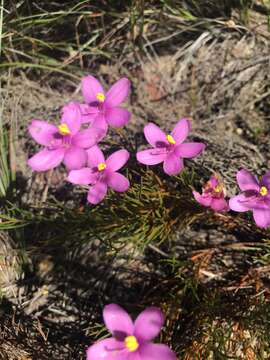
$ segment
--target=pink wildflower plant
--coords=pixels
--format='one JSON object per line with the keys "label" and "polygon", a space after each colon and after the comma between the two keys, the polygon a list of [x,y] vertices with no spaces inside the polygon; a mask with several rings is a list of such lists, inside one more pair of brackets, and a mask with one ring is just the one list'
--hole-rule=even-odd
{"label": "pink wildflower plant", "polygon": [[240,212],[252,211],[254,220],[258,227],[265,228],[270,227],[270,170],[262,177],[261,181],[258,181],[248,170],[243,169],[237,172],[237,181],[242,193],[231,198],[229,202],[229,206],[233,211]]}
{"label": "pink wildflower plant", "polygon": [[203,206],[208,207],[217,212],[224,212],[229,211],[229,208],[228,203],[225,199],[226,193],[225,188],[221,181],[220,180],[219,176],[213,174],[203,188],[202,194],[199,193],[195,191],[193,191],[194,198]]}
{"label": "pink wildflower plant", "polygon": [[139,162],[146,165],[155,165],[161,163],[163,163],[164,172],[169,175],[178,175],[184,168],[183,158],[192,158],[202,153],[206,146],[202,143],[196,142],[183,143],[190,131],[190,122],[186,119],[182,119],[175,126],[171,134],[167,135],[156,125],[152,123],[147,124],[144,129],[144,133],[147,140],[153,148],[147,150],[139,151],[136,156]]}
{"label": "pink wildflower plant", "polygon": [[103,153],[98,146],[94,146],[87,151],[88,161],[87,166],[78,170],[74,170],[69,173],[67,180],[73,184],[82,185],[91,185],[89,189],[87,199],[90,204],[97,204],[103,200],[107,193],[108,187],[112,188],[115,192],[123,192],[127,191],[130,185],[129,180],[123,175],[116,171],[123,167],[129,158],[129,153],[125,149],[119,150],[110,155],[106,161]]}
{"label": "pink wildflower plant", "polygon": [[112,85],[112,86],[106,94],[100,82],[92,75],[88,75],[82,79],[82,85],[81,83],[82,93],[86,104],[81,104],[81,111],[85,122],[90,122],[92,126],[102,128],[107,131],[108,125],[118,128],[118,127],[122,127],[130,121],[131,114],[127,109],[122,107],[121,104],[125,101],[129,94],[130,88],[130,81],[126,78],[122,78]]}
{"label": "pink wildflower plant", "polygon": [[79,169],[85,165],[87,160],[87,155],[86,150],[97,143],[99,141],[105,136],[105,130],[96,128],[86,129],[80,130],[81,126],[81,114],[78,106],[74,106],[62,113],[61,122],[59,126],[54,125],[42,120],[33,120],[28,129],[33,139],[39,144],[44,146],[44,149],[36,154],[28,160],[28,164],[34,171],[46,171],[54,168],[62,162],[64,163],[68,170]]}
{"label": "pink wildflower plant", "polygon": [[155,344],[151,342],[159,333],[164,323],[164,316],[160,309],[153,307],[149,307],[139,314],[134,323],[127,312],[119,306],[115,304],[106,305],[103,311],[103,316],[107,329],[111,332],[112,337],[97,342],[87,349],[87,360],[176,360],[176,357],[174,353],[167,345],[161,344]]}

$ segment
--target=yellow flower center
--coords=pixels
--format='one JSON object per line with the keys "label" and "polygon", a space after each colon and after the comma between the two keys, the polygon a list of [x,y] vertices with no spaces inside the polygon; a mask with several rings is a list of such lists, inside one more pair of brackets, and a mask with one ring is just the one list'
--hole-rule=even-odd
{"label": "yellow flower center", "polygon": [[102,170],[106,169],[106,164],[104,163],[99,163],[97,167],[98,169],[98,171],[104,171]]}
{"label": "yellow flower center", "polygon": [[135,336],[127,336],[124,341],[125,343],[126,348],[131,352],[133,352],[137,350],[139,346],[139,344]]}
{"label": "yellow flower center", "polygon": [[216,185],[218,186],[214,187],[214,189],[213,189],[215,193],[219,193],[222,192],[223,189],[221,185]]}
{"label": "yellow flower center", "polygon": [[173,137],[172,135],[167,135],[167,139],[170,144],[176,144],[176,142]]}
{"label": "yellow flower center", "polygon": [[260,195],[265,196],[268,194],[268,189],[264,186],[262,186],[259,191]]}
{"label": "yellow flower center", "polygon": [[66,135],[70,135],[71,133],[71,132],[67,124],[64,123],[60,125],[59,124],[58,129],[60,134],[64,136]]}
{"label": "yellow flower center", "polygon": [[96,99],[100,102],[104,102],[105,100],[105,95],[104,94],[99,92],[99,93],[96,94]]}

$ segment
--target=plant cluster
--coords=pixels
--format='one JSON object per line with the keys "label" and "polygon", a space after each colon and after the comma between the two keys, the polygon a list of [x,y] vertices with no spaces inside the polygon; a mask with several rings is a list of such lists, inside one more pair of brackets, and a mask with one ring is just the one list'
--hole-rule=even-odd
{"label": "plant cluster", "polygon": [[[88,186],[88,202],[94,205],[100,203],[105,197],[109,188],[117,192],[126,192],[130,186],[130,180],[118,171],[127,163],[130,155],[126,149],[120,149],[110,154],[106,159],[98,143],[107,135],[108,127],[121,128],[129,122],[131,114],[122,104],[128,97],[130,90],[130,81],[126,78],[122,78],[113,85],[107,93],[99,81],[91,75],[82,78],[81,86],[84,103],[72,102],[62,107],[60,124],[57,126],[42,120],[33,120],[29,127],[29,131],[34,140],[44,148],[28,160],[29,166],[36,171],[46,171],[54,168],[63,163],[68,171],[67,180],[74,185]],[[166,345],[152,345],[149,341],[157,335],[163,323],[163,316],[157,308],[148,308],[139,316],[134,325],[128,315],[118,305],[110,305],[104,309],[104,321],[114,337],[96,343],[88,349],[88,359],[111,359],[112,355],[114,359],[175,359],[175,356]],[[214,212],[227,212],[231,209],[237,212],[252,211],[255,222],[260,228],[270,227],[270,172],[266,173],[259,182],[247,170],[243,169],[237,172],[237,181],[242,193],[227,200],[226,195],[226,190],[219,175],[213,174],[200,193],[194,190],[193,195],[196,201],[203,206],[211,208]],[[144,136],[152,148],[136,152],[136,160],[143,165],[153,166],[162,163],[164,172],[169,176],[177,175],[184,169],[184,158],[193,158],[201,154],[205,148],[205,144],[197,142],[185,142],[191,129],[189,119],[180,119],[170,134],[165,133],[154,123],[147,124],[144,129]]]}

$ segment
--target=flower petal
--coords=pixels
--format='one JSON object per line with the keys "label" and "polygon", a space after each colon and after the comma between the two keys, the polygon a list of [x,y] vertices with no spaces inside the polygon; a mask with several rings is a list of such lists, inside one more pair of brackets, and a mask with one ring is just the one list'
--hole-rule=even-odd
{"label": "flower petal", "polygon": [[80,169],[86,165],[87,159],[87,155],[86,150],[83,149],[75,146],[71,146],[65,153],[63,161],[68,170],[75,170]]}
{"label": "flower petal", "polygon": [[104,136],[105,136],[105,132],[104,129],[100,129],[92,127],[89,128],[81,131],[74,136],[72,140],[72,144],[78,147],[83,148],[89,148],[101,141]]}
{"label": "flower petal", "polygon": [[77,104],[79,105],[82,117],[82,123],[92,123],[92,122],[99,113],[100,111],[98,107],[99,106],[90,106],[89,104],[85,104],[79,103]]}
{"label": "flower petal", "polygon": [[245,212],[250,210],[250,208],[248,205],[248,204],[247,200],[244,194],[239,194],[239,195],[232,197],[229,201],[229,206],[231,210],[238,212]]}
{"label": "flower petal", "polygon": [[123,149],[122,149],[115,152],[108,157],[106,161],[107,169],[114,172],[115,171],[119,170],[121,168],[125,165],[129,158],[129,153],[127,150]]}
{"label": "flower petal", "polygon": [[88,159],[87,162],[89,167],[92,168],[96,167],[101,163],[105,163],[105,159],[103,153],[97,145],[94,146],[87,150],[87,155]]}
{"label": "flower petal", "polygon": [[175,175],[179,174],[182,170],[184,166],[183,161],[184,160],[178,157],[173,153],[172,153],[168,155],[167,155],[164,161],[163,166],[164,172],[169,175]]}
{"label": "flower petal", "polygon": [[94,76],[90,75],[83,77],[81,84],[82,94],[84,98],[85,101],[89,104],[97,101],[97,94],[100,93],[104,94],[104,90],[101,84]]}
{"label": "flower petal", "polygon": [[124,337],[128,335],[133,335],[134,329],[133,321],[132,320],[129,315],[123,308],[116,304],[109,304],[104,307],[103,313],[103,317],[105,324],[107,328],[113,335],[118,337],[120,338]]}
{"label": "flower petal", "polygon": [[125,351],[123,351],[125,348],[124,343],[116,340],[117,339],[112,338],[108,338],[97,342],[95,343],[87,349],[87,360],[125,360]]}
{"label": "flower petal", "polygon": [[123,192],[127,191],[130,185],[129,181],[125,176],[121,174],[116,172],[111,172],[113,173],[108,173],[107,178],[107,183],[114,191],[119,192]]}
{"label": "flower petal", "polygon": [[96,182],[98,175],[97,173],[93,173],[91,169],[86,167],[79,170],[72,170],[68,175],[67,180],[72,183],[78,185],[87,185]]}
{"label": "flower petal", "polygon": [[104,114],[99,113],[101,114],[96,115],[92,121],[92,123],[91,121],[92,127],[103,129],[106,135],[108,128],[108,124],[105,118]]}
{"label": "flower petal", "polygon": [[131,115],[131,114],[127,109],[119,107],[115,107],[113,108],[109,108],[106,110],[105,117],[107,122],[110,126],[118,128],[119,127],[121,127],[125,125],[129,122]]}
{"label": "flower petal", "polygon": [[45,146],[49,146],[53,138],[53,134],[58,133],[58,128],[54,125],[53,125],[41,120],[33,120],[29,126],[28,129],[30,134],[37,143]]}
{"label": "flower petal", "polygon": [[244,169],[238,171],[236,177],[237,177],[237,181],[239,186],[242,191],[250,190],[254,190],[259,191],[259,185],[255,177],[248,171]]}
{"label": "flower petal", "polygon": [[28,160],[28,164],[33,170],[38,171],[46,171],[54,168],[60,164],[64,158],[65,150],[64,148],[58,148],[60,149],[53,150],[43,149]]}
{"label": "flower petal", "polygon": [[262,177],[261,182],[260,186],[261,185],[266,186],[270,191],[270,171],[269,171]]}
{"label": "flower petal", "polygon": [[107,107],[116,107],[122,103],[127,97],[129,93],[130,87],[130,82],[127,78],[123,78],[119,80],[110,88],[110,89],[107,94],[106,97],[104,105]]}
{"label": "flower petal", "polygon": [[195,191],[193,191],[193,195],[196,201],[200,204],[206,207],[209,207],[210,206],[212,201],[212,197],[208,195],[208,196],[201,195],[201,194]]}
{"label": "flower petal", "polygon": [[90,187],[87,198],[88,202],[89,202],[92,204],[97,204],[103,200],[106,195],[107,191],[107,184],[106,184],[103,182],[97,182],[96,184]]}
{"label": "flower petal", "polygon": [[147,150],[144,150],[139,152],[138,151],[136,155],[137,161],[143,164],[148,165],[155,165],[160,163],[164,161],[167,155],[165,152],[161,153],[156,151],[156,149],[151,149]]}
{"label": "flower petal", "polygon": [[223,198],[218,198],[220,199],[214,198],[212,200],[211,207],[213,210],[218,212],[227,211],[229,210],[229,207],[227,201]]}
{"label": "flower petal", "polygon": [[184,143],[177,146],[176,145],[176,150],[175,150],[177,155],[183,158],[192,158],[198,155],[202,152],[203,152],[205,148],[205,144],[201,143],[193,142],[189,143]]}
{"label": "flower petal", "polygon": [[268,209],[254,209],[253,212],[253,217],[255,222],[257,226],[262,228],[266,228],[270,226],[270,208]]}
{"label": "flower petal", "polygon": [[190,121],[186,119],[183,119],[179,121],[174,128],[171,134],[173,138],[176,142],[177,144],[181,144],[187,137],[190,131],[191,126],[190,125]]}
{"label": "flower petal", "polygon": [[135,322],[134,327],[134,334],[139,340],[139,342],[146,342],[150,341],[156,337],[160,332],[165,320],[164,316],[162,312],[159,308],[155,307],[149,307],[140,313]]}
{"label": "flower petal", "polygon": [[68,127],[71,133],[71,135],[73,135],[77,134],[80,129],[82,121],[82,116],[79,105],[74,102],[67,105],[62,109],[61,124],[66,124]]}
{"label": "flower petal", "polygon": [[176,356],[172,350],[166,345],[162,344],[156,344],[149,343],[142,345],[140,349],[139,350],[140,356],[141,354],[141,359],[146,360],[177,360]]}
{"label": "flower petal", "polygon": [[156,125],[153,123],[148,123],[144,128],[144,133],[145,137],[149,144],[153,146],[154,148],[157,147],[158,144],[162,144],[167,145],[169,144],[167,140],[166,134]]}

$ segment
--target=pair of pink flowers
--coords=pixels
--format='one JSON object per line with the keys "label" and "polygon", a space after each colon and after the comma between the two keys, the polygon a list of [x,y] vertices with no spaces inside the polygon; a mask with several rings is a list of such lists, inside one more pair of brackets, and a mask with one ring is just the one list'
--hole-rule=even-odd
{"label": "pair of pink flowers", "polygon": [[[97,145],[105,136],[109,125],[117,127],[125,125],[130,120],[130,114],[128,110],[120,106],[123,101],[127,98],[130,88],[130,83],[128,79],[124,78],[116,82],[106,94],[102,86],[97,79],[90,75],[82,79],[82,91],[86,104],[70,103],[64,106],[59,126],[54,125],[42,120],[33,120],[29,128],[30,133],[37,143],[44,146],[44,149],[39,152],[27,161],[32,170],[41,171],[46,171],[54,168],[63,162],[69,172],[68,180],[76,184],[91,185],[89,190],[88,201],[93,204],[100,202],[106,195],[108,186],[114,190],[120,192],[126,191],[129,186],[129,181],[122,175],[116,172],[125,164],[129,157],[127,150],[121,150],[114,153],[105,161],[103,154]],[[85,124],[89,124],[88,128]]]}
{"label": "pair of pink flowers", "polygon": [[252,211],[254,220],[258,227],[265,228],[270,227],[270,170],[262,177],[261,181],[259,181],[248,171],[244,169],[237,172],[237,181],[242,193],[231,198],[228,203],[225,199],[225,190],[223,185],[220,181],[219,177],[213,175],[203,188],[202,195],[195,191],[192,192],[196,200],[203,206],[212,208],[214,211],[221,212],[232,210],[238,212],[245,212]]}
{"label": "pair of pink flowers", "polygon": [[115,304],[106,305],[103,311],[103,316],[106,327],[111,332],[112,337],[97,342],[88,348],[87,353],[87,360],[176,360],[176,357],[172,350],[166,345],[152,343],[152,341],[159,333],[164,323],[164,316],[160,309],[153,307],[146,308],[136,319],[134,323],[128,313],[122,308]]}

